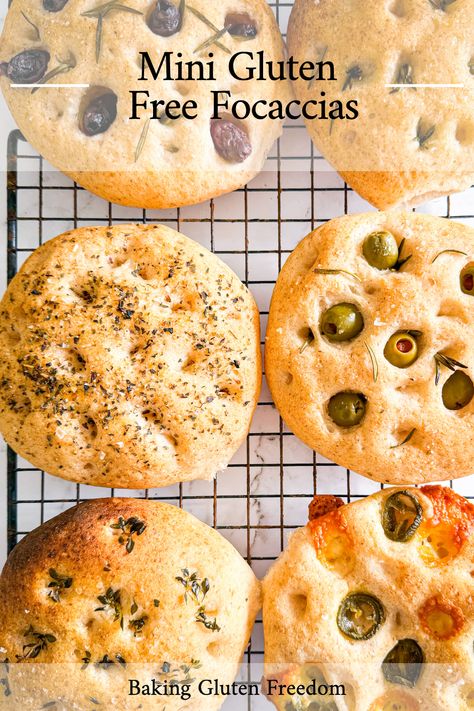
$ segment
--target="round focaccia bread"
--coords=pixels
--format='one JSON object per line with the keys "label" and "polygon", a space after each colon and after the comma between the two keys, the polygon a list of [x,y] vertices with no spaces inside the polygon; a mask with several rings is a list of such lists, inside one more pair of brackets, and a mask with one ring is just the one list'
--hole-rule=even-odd
{"label": "round focaccia bread", "polygon": [[[0,674],[7,682],[13,709],[39,709],[56,700],[57,709],[117,708],[121,709],[158,708],[220,709],[222,697],[203,697],[196,692],[200,680],[217,678],[228,684],[234,680],[260,604],[260,586],[251,569],[227,540],[185,511],[166,504],[134,499],[104,499],[88,501],[63,513],[31,532],[12,552],[0,578],[0,661],[10,660],[7,669],[0,664]],[[141,695],[129,695],[129,678],[149,684],[151,679],[169,686],[172,681],[190,684],[192,699],[187,705],[178,697],[162,700]]]}
{"label": "round focaccia bread", "polygon": [[[367,3],[356,0],[296,0],[289,24],[289,52],[299,60],[332,61],[335,67],[336,82],[321,81],[313,83],[298,80],[294,86],[300,100],[319,99],[319,91],[326,91],[326,101],[357,101],[359,114],[357,120],[307,121],[308,129],[316,146],[360,195],[380,209],[410,205],[468,188],[474,181],[474,55],[471,29],[474,22],[474,6],[470,0],[395,0]],[[432,86],[413,88],[411,84],[427,84]],[[450,88],[431,85],[455,85]]]}
{"label": "round focaccia bread", "polygon": [[49,241],[34,252],[10,284],[0,306],[0,430],[13,449],[36,466],[58,476],[88,484],[129,488],[160,486],[193,479],[209,479],[225,467],[246,436],[259,393],[261,378],[258,310],[250,293],[226,264],[193,241],[168,228],[157,225],[122,225],[113,227],[80,228]]}
{"label": "round focaccia bread", "polygon": [[[341,465],[379,481],[390,483],[419,483],[461,477],[473,472],[474,392],[472,381],[474,370],[473,289],[468,293],[474,256],[474,229],[447,220],[413,213],[393,212],[344,217],[329,222],[305,238],[290,256],[279,277],[272,300],[266,339],[266,375],[275,402],[289,428],[314,450]],[[364,253],[367,238],[369,243],[393,245],[392,269],[380,269],[370,265]],[[349,309],[349,320],[343,315],[341,332],[329,309]],[[400,365],[393,348],[393,339],[401,350],[409,349],[409,354],[398,352],[399,358],[412,357]],[[455,402],[460,390],[460,403]]]}
{"label": "round focaccia bread", "polygon": [[[13,116],[25,137],[48,161],[92,192],[115,203],[146,208],[165,208],[197,203],[239,188],[260,172],[269,150],[282,131],[282,122],[253,119],[231,121],[225,112],[213,121],[213,92],[231,92],[233,97],[251,102],[290,96],[289,84],[278,82],[241,82],[231,76],[228,65],[231,55],[240,51],[253,52],[264,49],[267,60],[280,61],[284,55],[283,42],[274,17],[265,0],[227,0],[217,3],[206,0],[194,0],[188,4],[177,0],[130,0],[118,3],[102,3],[98,0],[40,0],[33,6],[26,0],[14,0],[7,16],[2,37],[0,56],[4,75],[0,83]],[[198,118],[169,120],[160,105],[157,118],[152,118],[152,100],[197,102],[198,106],[189,110]],[[213,60],[215,80],[207,80],[207,67],[202,81],[196,68],[192,79],[179,80],[175,62],[188,62]],[[148,53],[156,70],[166,52],[171,52],[171,80],[162,72],[157,80],[147,71],[148,82],[138,80],[142,73],[141,52]],[[9,85],[26,81],[86,85],[69,88],[45,88],[36,91],[26,88],[13,88]],[[132,91],[138,91],[137,102],[149,101],[147,109],[138,108],[139,121],[132,119]],[[243,57],[237,66],[257,66],[257,58]],[[37,52],[33,55],[10,61],[24,51]],[[170,115],[176,116],[180,113],[175,107]]]}
{"label": "round focaccia bread", "polygon": [[[271,569],[263,583],[264,599],[265,677],[286,685],[302,683],[307,687],[314,678],[322,689],[319,697],[274,695],[272,699],[281,711],[307,711],[313,700],[321,711],[468,711],[474,694],[473,615],[474,506],[449,489],[438,486],[427,486],[420,489],[389,489],[333,511],[311,521],[293,534],[286,550]],[[344,685],[346,696],[336,693],[337,685]],[[333,694],[323,689],[333,685]]]}

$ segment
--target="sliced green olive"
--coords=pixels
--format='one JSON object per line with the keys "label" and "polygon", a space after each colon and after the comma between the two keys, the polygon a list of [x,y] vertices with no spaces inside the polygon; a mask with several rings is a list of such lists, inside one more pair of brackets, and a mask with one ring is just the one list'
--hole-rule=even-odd
{"label": "sliced green olive", "polygon": [[402,639],[387,654],[382,664],[382,671],[385,678],[389,682],[413,688],[419,679],[424,661],[424,654],[418,643],[412,639]]}
{"label": "sliced green olive", "polygon": [[361,313],[356,305],[344,302],[333,306],[326,310],[321,317],[320,326],[321,333],[331,342],[342,342],[350,340],[359,335],[364,326],[364,321]]}
{"label": "sliced green olive", "polygon": [[445,383],[442,390],[442,397],[445,407],[450,410],[458,410],[467,406],[471,401],[474,396],[474,385],[470,377],[464,371],[458,370],[451,375]]}
{"label": "sliced green olive", "polygon": [[399,248],[393,235],[387,231],[379,231],[369,234],[363,245],[363,254],[370,266],[380,270],[385,270],[393,268],[397,263],[399,256]]}
{"label": "sliced green olive", "polygon": [[400,331],[391,336],[386,345],[384,351],[385,358],[393,365],[398,368],[407,368],[415,362],[418,356],[418,346],[416,338],[410,332],[404,331]]}
{"label": "sliced green olive", "polygon": [[338,393],[330,398],[328,408],[328,414],[338,427],[347,428],[358,425],[362,420],[366,411],[366,404],[367,400],[363,394],[347,391]]}
{"label": "sliced green olive", "polygon": [[382,514],[382,523],[385,534],[390,540],[398,542],[405,542],[412,538],[412,537],[422,521],[423,510],[417,498],[411,493],[407,491],[398,491],[389,495],[385,502]]}
{"label": "sliced green olive", "polygon": [[460,281],[461,289],[464,293],[470,295],[474,295],[474,263],[469,263],[461,272]]}
{"label": "sliced green olive", "polygon": [[354,640],[367,640],[373,636],[385,620],[385,614],[383,606],[378,599],[371,595],[364,593],[354,593],[347,596],[340,605],[337,616],[337,623],[340,630],[344,635]]}

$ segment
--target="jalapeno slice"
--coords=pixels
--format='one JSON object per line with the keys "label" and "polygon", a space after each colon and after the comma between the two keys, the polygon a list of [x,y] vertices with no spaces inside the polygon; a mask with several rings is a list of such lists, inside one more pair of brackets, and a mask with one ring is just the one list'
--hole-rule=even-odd
{"label": "jalapeno slice", "polygon": [[385,678],[388,682],[414,688],[420,676],[425,658],[423,651],[417,642],[412,639],[402,639],[387,654],[382,664],[382,671]]}
{"label": "jalapeno slice", "polygon": [[343,600],[339,608],[337,616],[337,623],[340,630],[343,634],[351,639],[359,641],[371,639],[385,620],[385,614],[383,606],[378,599],[371,595],[364,593],[352,593]]}
{"label": "jalapeno slice", "polygon": [[382,515],[382,523],[385,534],[390,540],[398,542],[405,542],[411,539],[414,534],[421,523],[423,511],[418,499],[408,491],[399,491],[392,494],[386,499]]}

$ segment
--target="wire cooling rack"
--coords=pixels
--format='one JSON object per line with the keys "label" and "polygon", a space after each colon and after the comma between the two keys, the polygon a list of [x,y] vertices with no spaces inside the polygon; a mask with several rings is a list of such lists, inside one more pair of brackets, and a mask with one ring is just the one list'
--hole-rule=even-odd
{"label": "wire cooling rack", "polygon": [[[266,170],[245,188],[202,205],[166,211],[134,210],[113,205],[96,198],[53,169],[14,131],[8,140],[8,279],[12,278],[33,249],[62,231],[86,225],[107,225],[128,222],[160,222],[175,228],[206,247],[223,259],[251,289],[260,308],[263,339],[274,282],[289,253],[308,232],[333,217],[372,209],[346,185],[313,148],[303,124],[289,124],[268,159]],[[125,491],[79,485],[49,476],[8,450],[8,546],[10,550],[28,531],[82,500],[110,495],[144,497],[179,505],[222,533],[244,556],[260,578],[285,546],[290,533],[307,521],[307,507],[314,493],[334,493],[349,502],[377,491],[381,485],[342,468],[311,451],[287,430],[274,406],[265,382],[249,436],[226,470],[213,482],[193,482],[161,489]],[[465,193],[429,203],[420,210],[474,225],[474,187]],[[244,679],[259,681],[263,656],[262,622],[258,619],[246,657]],[[267,704],[259,697],[226,702],[225,709],[246,707],[255,711]],[[460,493],[474,499],[474,476],[448,483]],[[272,3],[281,26],[284,31],[292,2]]]}

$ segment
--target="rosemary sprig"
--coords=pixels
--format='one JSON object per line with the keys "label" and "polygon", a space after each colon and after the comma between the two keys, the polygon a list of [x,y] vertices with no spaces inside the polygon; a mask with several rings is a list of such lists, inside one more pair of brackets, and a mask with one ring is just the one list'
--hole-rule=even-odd
{"label": "rosemary sprig", "polygon": [[351,277],[360,282],[362,282],[361,278],[356,274],[346,270],[342,269],[327,269],[317,268],[312,271],[316,274],[327,275],[338,275],[342,274]]}
{"label": "rosemary sprig", "polygon": [[38,26],[33,23],[22,10],[21,13],[26,22],[31,26],[34,32],[33,40],[39,41],[41,38],[40,32]]}
{"label": "rosemary sprig", "polygon": [[402,446],[407,443],[411,440],[416,431],[416,428],[413,428],[404,439],[403,441],[397,444],[390,447],[390,449],[395,449]]}
{"label": "rosemary sprig", "polygon": [[392,271],[400,271],[403,266],[412,258],[412,254],[405,256],[407,257],[402,257],[402,253],[406,243],[406,239],[404,238],[400,241],[399,250],[399,255],[396,264],[392,267]]}
{"label": "rosemary sprig", "polygon": [[203,624],[205,628],[211,631],[220,631],[221,627],[217,624],[216,617],[213,619],[209,618],[203,605],[198,610],[196,614],[196,622]]}
{"label": "rosemary sprig", "polygon": [[22,661],[26,659],[36,659],[42,651],[47,649],[48,645],[57,641],[56,637],[49,633],[42,633],[35,631],[31,624],[28,630],[24,633],[24,637],[34,640],[23,645],[23,655],[16,655],[17,661]]}
{"label": "rosemary sprig", "polygon": [[71,587],[73,581],[72,577],[64,576],[58,574],[56,570],[51,568],[49,572],[51,579],[47,587],[51,589],[48,593],[48,597],[52,599],[55,602],[60,602],[60,596],[62,591]]}
{"label": "rosemary sprig", "polygon": [[377,360],[374,352],[370,345],[366,342],[364,344],[369,354],[371,360],[373,373],[373,379],[375,383],[376,383],[378,379],[379,369],[378,362]]}
{"label": "rosemary sprig", "polygon": [[198,46],[194,51],[195,54],[201,52],[217,42],[229,31],[225,27],[222,29],[217,31],[210,37]]}
{"label": "rosemary sprig", "polygon": [[147,137],[151,119],[149,118],[145,121],[135,152],[135,162],[137,162],[143,150]]}
{"label": "rosemary sprig", "polygon": [[[186,5],[187,10],[189,10],[193,14],[205,24],[216,33],[220,32],[217,26],[216,26],[206,17],[199,11],[190,5]],[[214,43],[222,50],[231,55],[231,52],[225,45],[218,41]]]}
{"label": "rosemary sprig", "polygon": [[117,523],[111,524],[110,528],[121,531],[122,532],[117,541],[122,545],[125,545],[127,553],[131,553],[134,550],[135,542],[132,535],[141,536],[147,528],[147,524],[136,517],[131,517],[126,520],[121,516],[120,516]]}
{"label": "rosemary sprig", "polygon": [[305,340],[299,350],[300,355],[301,354],[314,342],[315,338],[313,331],[309,327],[308,332],[308,334]]}
{"label": "rosemary sprig", "polygon": [[439,10],[446,12],[448,7],[455,2],[457,1],[455,0],[429,0],[429,1],[431,5],[434,9]]}
{"label": "rosemary sprig", "polygon": [[452,254],[457,254],[465,256],[468,254],[460,250],[452,249],[447,249],[438,253],[433,259],[431,263],[432,264],[434,264],[439,257],[445,254],[451,253]]}
{"label": "rosemary sprig", "polygon": [[108,14],[113,11],[121,11],[139,15],[144,15],[141,11],[135,9],[114,0],[109,1],[81,14],[81,16],[97,19],[96,40],[96,62],[99,62],[102,44],[103,21]]}
{"label": "rosemary sprig", "polygon": [[443,366],[454,372],[458,368],[467,369],[467,366],[441,352],[439,352],[434,355],[436,373],[435,376],[435,385],[437,386],[439,383],[441,372],[441,366]]}
{"label": "rosemary sprig", "polygon": [[353,82],[357,81],[361,81],[364,77],[362,68],[357,64],[353,64],[346,72],[346,76],[342,91],[344,91],[347,89],[352,89]]}
{"label": "rosemary sprig", "polygon": [[[413,73],[413,69],[411,65],[406,62],[399,67],[397,75],[394,82],[396,84],[405,84],[408,86],[414,83]],[[400,87],[393,87],[390,92],[391,95],[400,91]],[[416,91],[416,87],[410,87],[415,91]]]}
{"label": "rosemary sprig", "polygon": [[420,150],[425,150],[429,148],[428,143],[435,133],[436,129],[435,125],[428,126],[420,119],[417,126],[417,134],[414,140],[418,141]]}
{"label": "rosemary sprig", "polygon": [[[46,74],[37,84],[45,84],[53,78],[61,74],[69,72],[72,69],[76,67],[77,63],[76,59],[73,53],[69,51],[69,56],[64,60],[57,58],[58,66],[53,69]],[[35,93],[38,89],[38,87],[33,87],[31,94]]]}
{"label": "rosemary sprig", "polygon": [[104,594],[97,597],[97,598],[102,605],[102,607],[95,608],[95,611],[106,611],[113,612],[114,618],[114,622],[120,620],[120,625],[123,630],[123,614],[121,600],[121,593],[120,588],[114,591],[110,586]]}
{"label": "rosemary sprig", "polygon": [[182,569],[182,576],[178,576],[174,579],[182,584],[185,589],[184,597],[186,604],[188,600],[188,596],[192,598],[197,604],[202,604],[210,588],[210,584],[208,578],[199,579],[197,572],[190,573],[188,569]]}

